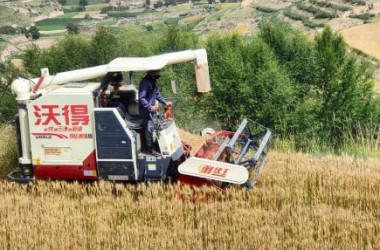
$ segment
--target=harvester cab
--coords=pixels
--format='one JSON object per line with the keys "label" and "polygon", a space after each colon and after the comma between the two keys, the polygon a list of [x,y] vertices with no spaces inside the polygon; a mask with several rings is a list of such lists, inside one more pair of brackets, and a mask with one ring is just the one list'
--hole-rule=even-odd
{"label": "harvester cab", "polygon": [[[16,118],[16,130],[18,139],[19,167],[8,175],[9,179],[18,182],[27,182],[37,179],[94,180],[99,179],[130,182],[175,179],[179,174],[188,176],[198,183],[198,179],[228,183],[244,184],[249,188],[248,179],[250,169],[262,162],[270,135],[270,130],[260,134],[246,133],[248,120],[244,120],[236,133],[221,131],[214,134],[211,139],[216,146],[219,142],[220,137],[226,137],[210,159],[209,155],[211,151],[204,146],[191,158],[189,146],[181,140],[174,120],[170,114],[152,117],[153,130],[160,155],[150,155],[141,151],[141,122],[138,110],[138,90],[131,85],[123,89],[118,89],[117,93],[120,106],[110,105],[110,94],[107,90],[110,83],[124,73],[162,69],[168,65],[187,62],[194,62],[197,88],[198,92],[207,92],[211,90],[206,50],[202,49],[168,53],[149,57],[133,57],[117,58],[105,65],[69,71],[50,75],[48,69],[41,69],[41,77],[33,79],[16,79],[12,84],[12,90],[16,95],[18,106],[18,114]],[[83,82],[94,78],[102,78],[101,82]],[[248,156],[252,148],[258,153],[253,157]],[[186,182],[192,184],[191,180]]]}

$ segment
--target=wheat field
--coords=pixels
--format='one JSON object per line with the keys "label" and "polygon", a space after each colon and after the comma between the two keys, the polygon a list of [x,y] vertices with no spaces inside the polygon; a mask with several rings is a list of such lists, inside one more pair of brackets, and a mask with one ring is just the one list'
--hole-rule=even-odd
{"label": "wheat field", "polygon": [[90,183],[55,181],[39,181],[27,184],[19,184],[0,180],[0,246],[4,249],[275,249],[380,249],[380,176],[379,159],[359,159],[347,156],[316,156],[297,153],[285,153],[271,152],[254,190],[248,191],[237,186],[228,189],[223,192],[210,188],[206,188],[195,190],[175,184],[152,183],[148,184],[130,185],[102,181]]}

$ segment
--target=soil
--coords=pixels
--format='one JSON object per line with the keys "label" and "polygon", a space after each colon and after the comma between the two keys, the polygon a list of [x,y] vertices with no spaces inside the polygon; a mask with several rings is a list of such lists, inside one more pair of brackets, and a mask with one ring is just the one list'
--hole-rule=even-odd
{"label": "soil", "polygon": [[42,38],[35,41],[29,40],[23,35],[19,35],[12,38],[11,38],[6,46],[1,53],[0,60],[3,61],[3,62],[13,54],[18,52],[21,50],[25,49],[33,44],[37,45],[40,48],[45,49],[43,48],[48,48],[57,42],[57,38]]}

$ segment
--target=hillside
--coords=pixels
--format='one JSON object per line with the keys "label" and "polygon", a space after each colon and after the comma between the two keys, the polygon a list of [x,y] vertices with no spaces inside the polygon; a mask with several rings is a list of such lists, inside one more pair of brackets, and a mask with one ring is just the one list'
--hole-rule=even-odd
{"label": "hillside", "polygon": [[287,0],[273,0],[269,1],[259,0],[247,0],[235,3],[217,3],[198,2],[172,5],[155,8],[158,1],[152,1],[149,9],[145,7],[145,1],[135,0],[114,0],[107,4],[102,1],[89,0],[85,11],[81,12],[75,11],[78,6],[78,1],[66,1],[66,5],[61,5],[54,1],[46,1],[42,3],[36,0],[27,1],[10,1],[0,2],[0,26],[11,25],[18,27],[28,26],[31,22],[36,24],[42,35],[38,42],[22,39],[23,34],[17,38],[7,35],[0,35],[0,50],[2,50],[1,58],[2,62],[29,44],[34,43],[42,47],[50,46],[59,36],[66,35],[66,23],[73,22],[78,24],[83,34],[91,34],[98,25],[105,25],[122,28],[126,27],[144,30],[149,29],[156,32],[169,23],[177,23],[182,26],[189,25],[201,36],[207,36],[214,33],[223,32],[235,32],[248,36],[254,34],[261,19],[273,17],[289,22],[300,29],[312,35],[323,27],[321,25],[329,25],[335,30],[343,30],[360,25],[379,21],[380,5],[379,1],[337,0],[332,1],[312,0],[303,1]]}

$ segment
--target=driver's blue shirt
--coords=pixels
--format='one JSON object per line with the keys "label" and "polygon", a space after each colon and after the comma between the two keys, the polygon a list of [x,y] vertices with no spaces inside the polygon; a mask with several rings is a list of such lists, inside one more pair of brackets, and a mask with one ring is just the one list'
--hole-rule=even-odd
{"label": "driver's blue shirt", "polygon": [[139,87],[139,108],[147,110],[149,112],[151,112],[151,107],[156,105],[155,104],[156,100],[163,104],[166,104],[165,100],[161,95],[158,88],[157,87],[156,80],[151,77],[147,74],[142,80]]}

